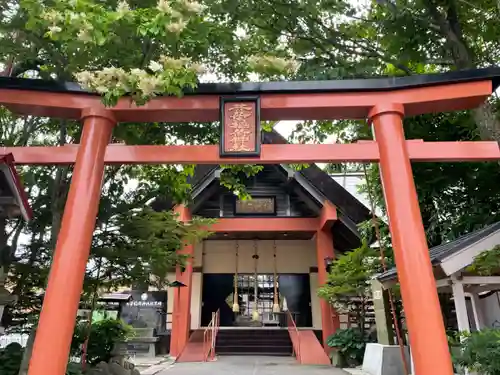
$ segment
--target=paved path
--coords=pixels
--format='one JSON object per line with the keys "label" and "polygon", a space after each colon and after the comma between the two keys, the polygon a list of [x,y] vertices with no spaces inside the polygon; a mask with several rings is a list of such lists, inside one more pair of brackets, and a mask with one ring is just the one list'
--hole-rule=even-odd
{"label": "paved path", "polygon": [[342,370],[334,368],[330,366],[314,366],[298,365],[293,357],[281,357],[227,356],[221,356],[215,362],[199,363],[177,363],[156,375],[198,375],[202,374],[207,375],[303,375],[349,375]]}

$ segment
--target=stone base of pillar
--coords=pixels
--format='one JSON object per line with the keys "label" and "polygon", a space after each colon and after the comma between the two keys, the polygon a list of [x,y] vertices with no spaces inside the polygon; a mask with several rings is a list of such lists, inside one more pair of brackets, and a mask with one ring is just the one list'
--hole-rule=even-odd
{"label": "stone base of pillar", "polygon": [[159,339],[158,337],[154,336],[154,330],[147,328],[135,328],[135,336],[130,339],[127,343],[127,348],[128,354],[133,355],[136,357],[143,357],[154,358],[156,355],[156,346]]}
{"label": "stone base of pillar", "polygon": [[[393,345],[386,345],[375,343],[369,343],[366,347],[362,368],[368,375],[397,375],[404,374],[405,370],[403,361],[401,357],[401,352],[399,346]],[[405,351],[407,363],[410,364],[410,356],[408,347],[405,347]]]}

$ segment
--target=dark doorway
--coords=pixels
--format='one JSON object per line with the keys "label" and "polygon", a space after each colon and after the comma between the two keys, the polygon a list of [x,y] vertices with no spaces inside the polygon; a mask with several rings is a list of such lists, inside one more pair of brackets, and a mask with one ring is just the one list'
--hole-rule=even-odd
{"label": "dark doorway", "polygon": [[203,277],[202,300],[201,319],[201,326],[204,327],[208,326],[212,318],[212,313],[214,313],[218,310],[220,310],[220,326],[232,326],[234,321],[234,313],[232,312],[232,308],[226,301],[227,297],[233,292],[234,278],[234,274],[204,274]]}
{"label": "dark doorway", "polygon": [[296,320],[296,325],[299,327],[312,327],[311,295],[309,274],[291,274],[287,275],[279,275],[280,294],[286,299],[288,310],[293,313]]}
{"label": "dark doorway", "polygon": [[[234,290],[234,274],[203,274],[201,325],[206,327],[212,318],[212,313],[220,309],[220,326],[258,326],[252,320],[252,313],[255,300],[255,274],[238,274],[238,300],[240,311],[236,315],[232,310],[232,294]],[[309,274],[283,274],[278,276],[278,291],[281,308],[283,306],[283,299],[286,299],[287,310],[292,312],[298,327],[312,327],[312,320],[310,286]],[[272,311],[274,296],[274,276],[270,274],[259,274],[257,278],[258,290],[257,307],[261,318]],[[280,319],[281,326],[286,319]],[[284,315],[285,311],[279,314]]]}

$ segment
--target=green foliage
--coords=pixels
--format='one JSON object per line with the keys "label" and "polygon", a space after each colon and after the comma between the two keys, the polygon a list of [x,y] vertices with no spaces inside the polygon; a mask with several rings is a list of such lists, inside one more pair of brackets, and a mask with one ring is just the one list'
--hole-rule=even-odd
{"label": "green foliage", "polygon": [[484,375],[500,375],[500,329],[485,328],[480,331],[462,334],[461,349],[453,358],[455,363],[472,371]]}
{"label": "green foliage", "polygon": [[[133,329],[120,320],[107,319],[92,323],[87,349],[87,362],[91,365],[95,365],[102,361],[107,362],[111,359],[113,350],[116,343],[124,342],[133,335]],[[71,353],[75,356],[80,356],[82,347],[87,337],[88,331],[88,322],[82,321],[76,325],[71,347]]]}
{"label": "green foliage", "polygon": [[20,367],[23,355],[23,349],[21,345],[16,343],[11,343],[5,348],[0,350],[0,375],[17,375]]}
{"label": "green foliage", "polygon": [[489,276],[497,274],[500,272],[500,245],[498,245],[489,250],[483,251],[475,257],[473,263],[466,269],[471,272],[475,272],[483,276]]}
{"label": "green foliage", "polygon": [[346,329],[339,329],[332,335],[327,338],[327,345],[331,348],[335,348],[349,367],[355,367],[362,364],[367,341],[368,343],[370,338],[358,329],[354,328],[348,328]]}
{"label": "green foliage", "polygon": [[248,194],[245,183],[250,178],[258,174],[264,167],[260,165],[223,165],[223,169],[221,175],[220,181],[221,185],[227,188],[240,198],[243,199],[251,199],[251,196]]}
{"label": "green foliage", "polygon": [[352,314],[356,316],[357,323],[363,336],[365,335],[365,323],[368,304],[371,299],[371,290],[370,281],[374,274],[381,271],[380,258],[380,254],[369,246],[365,240],[361,247],[345,253],[340,256],[335,260],[328,273],[327,283],[318,289],[318,296],[326,300],[333,305],[338,313],[343,314]]}
{"label": "green foliage", "polygon": [[69,362],[66,371],[66,375],[83,375],[82,368],[81,364],[79,363],[73,362]]}
{"label": "green foliage", "polygon": [[370,286],[369,281],[374,274],[380,270],[380,255],[376,250],[371,248],[365,241],[362,246],[351,251],[347,252],[336,259],[333,264],[328,275],[327,284],[321,287],[318,292],[319,296],[335,303],[346,299],[350,297],[364,297],[370,293]]}
{"label": "green foliage", "polygon": [[[92,1],[88,0],[24,0],[19,3],[9,0],[0,3],[0,61],[4,67],[12,64],[14,76],[33,76],[60,81],[72,79],[76,73],[84,71],[103,71],[108,67],[120,68],[127,72],[139,68],[152,77],[162,55],[178,59],[186,57],[205,66],[219,80],[248,80],[250,57],[257,56],[262,58],[252,64],[261,71],[257,79],[341,79],[385,74],[392,76],[438,72],[493,65],[499,60],[500,32],[496,2],[443,0],[438,2],[402,0],[359,3],[348,1],[259,0],[255,2],[237,2],[226,0],[202,0],[203,13],[182,17],[186,24],[180,32],[164,28],[178,21],[171,18],[177,13],[160,14],[156,0],[130,0],[128,8],[115,0]],[[416,163],[412,165],[429,246],[433,246],[500,219],[500,191],[496,182],[500,176],[498,163]],[[9,280],[20,297],[19,310],[36,316],[40,303],[35,293],[44,287],[71,175],[71,167],[19,167],[35,213],[35,219],[27,224],[15,221],[9,223],[10,252],[17,255],[9,268]],[[116,225],[130,211],[142,208],[153,198],[170,197],[177,203],[189,200],[189,168],[148,166],[144,167],[108,167],[92,253],[93,260],[100,259],[103,249],[112,249],[119,236]],[[427,115],[405,119],[405,137],[432,141],[464,141],[492,137],[498,140],[498,99],[494,95],[489,102],[492,110],[493,128],[474,111]],[[0,139],[3,146],[77,144],[82,130],[77,122],[14,116],[2,109],[0,113]],[[179,142],[189,144],[215,143],[217,139],[217,124],[120,124],[115,130],[113,140],[133,144],[161,144]],[[365,121],[308,121],[300,124],[293,138],[301,142],[325,142],[331,135],[335,142],[353,142],[360,139],[371,139],[371,132]],[[226,168],[222,183],[246,199],[242,179],[258,171],[258,167]],[[297,73],[287,72],[280,74],[265,66],[266,56],[292,58],[301,63]],[[378,175],[378,167],[374,165],[368,171],[377,206],[384,210],[383,197]],[[192,84],[195,76],[174,75],[173,89]],[[113,274],[124,275],[125,263],[120,261],[103,271],[103,275]],[[123,188],[132,180],[139,180],[137,189],[129,193]],[[89,267],[86,285],[96,278],[96,270]],[[336,164],[329,169],[341,172],[347,169]],[[383,241],[389,244],[390,238],[384,226]],[[144,259],[158,259],[161,253],[154,256],[140,254]],[[147,272],[140,266],[137,273],[142,279]],[[110,105],[121,92],[111,92]],[[133,257],[128,248],[125,258],[128,263]],[[182,2],[170,2],[176,9]]]}
{"label": "green foliage", "polygon": [[[25,350],[20,344],[16,343],[11,343],[5,348],[0,350],[0,375],[18,375],[23,357],[23,354]],[[73,363],[69,362],[66,372],[66,375],[82,375],[81,369],[81,365],[77,363]]]}
{"label": "green foliage", "polygon": [[100,272],[89,270],[85,289],[89,294],[93,292],[96,286],[100,288],[111,289],[124,285],[138,284],[143,285],[152,285],[160,289],[168,285],[167,274],[173,270],[177,264],[184,264],[187,257],[178,253],[185,245],[197,243],[212,233],[207,228],[215,220],[195,217],[189,222],[179,221],[177,215],[170,210],[157,212],[147,208],[139,211],[129,211],[113,216],[107,223],[102,232],[95,236],[92,256]]}
{"label": "green foliage", "polygon": [[[204,72],[199,64],[216,51],[222,56],[229,42],[233,43],[233,53],[240,57],[242,74],[252,71],[260,72],[267,76],[276,76],[296,71],[296,63],[275,54],[249,54],[246,44],[251,43],[251,34],[240,38],[236,32],[236,25],[219,22],[205,12],[206,6],[193,0],[163,0],[128,3],[124,0],[117,2],[97,2],[89,0],[60,0],[52,1],[22,0],[20,10],[26,31],[38,36],[45,42],[55,45],[69,63],[63,75],[73,74],[83,86],[102,95],[104,104],[114,106],[120,97],[131,93],[131,100],[140,106],[155,96],[163,94],[181,96],[184,89],[196,88],[199,73]],[[62,68],[44,61],[40,69],[46,74],[60,74]],[[125,50],[142,52],[124,56],[120,46]],[[226,37],[210,38],[210,34]],[[197,60],[195,64],[191,64],[191,59]]]}

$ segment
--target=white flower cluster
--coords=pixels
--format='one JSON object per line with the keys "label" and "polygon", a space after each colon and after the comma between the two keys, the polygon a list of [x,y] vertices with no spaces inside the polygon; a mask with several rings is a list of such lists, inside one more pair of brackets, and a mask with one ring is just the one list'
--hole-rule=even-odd
{"label": "white flower cluster", "polygon": [[[180,34],[184,30],[187,25],[187,22],[183,13],[175,9],[176,7],[171,1],[167,0],[158,0],[157,9],[162,13],[171,17],[172,22],[165,24],[166,30],[175,34]],[[205,8],[199,3],[194,1],[184,0],[180,0],[174,3],[189,16],[191,14],[198,14],[202,12]]]}
{"label": "white flower cluster", "polygon": [[130,8],[128,3],[124,0],[123,0],[119,2],[117,6],[116,11],[119,17],[119,18],[123,18],[125,16],[130,12]]}
{"label": "white flower cluster", "polygon": [[[70,19],[72,27],[77,31],[77,38],[84,43],[89,43],[93,40],[92,35],[93,28],[90,22],[86,18],[86,13],[78,13],[74,11],[76,4],[75,0],[67,0],[68,7],[63,11],[59,11],[52,9],[43,11],[40,17],[51,24],[48,27],[48,34],[51,36],[61,33],[65,27],[65,20]],[[165,22],[165,29],[169,32],[176,34],[180,34],[186,27],[190,16],[202,13],[204,9],[203,5],[195,1],[187,0],[158,0],[156,8],[160,13],[166,15],[170,18],[170,22]],[[114,20],[119,20],[124,18],[131,13],[130,6],[126,0],[120,0],[117,5],[116,10],[112,12]]]}
{"label": "white flower cluster", "polygon": [[270,70],[282,73],[295,73],[299,67],[299,63],[297,61],[274,56],[267,55],[265,56],[253,56],[249,58],[249,65],[252,70],[258,71],[268,71]]}
{"label": "white flower cluster", "polygon": [[[92,25],[86,18],[86,13],[77,13],[68,8],[65,12],[59,12],[54,9],[46,10],[42,11],[40,17],[51,24],[48,28],[48,34],[51,36],[55,36],[63,31],[65,20],[69,19],[70,23],[78,30],[77,38],[85,43],[92,41],[92,37],[91,33],[93,29]],[[69,4],[72,5],[70,0]]]}
{"label": "white flower cluster", "polygon": [[126,71],[121,68],[117,68],[113,67],[94,72],[84,71],[76,74],[75,77],[82,86],[103,95],[113,92],[116,96],[120,96],[130,93],[134,93],[142,98],[150,98],[168,91],[168,86],[171,82],[171,78],[177,74],[201,74],[205,70],[198,64],[193,63],[187,58],[176,59],[164,56],[161,56],[159,61],[150,61],[149,68],[154,74],[149,74],[146,70],[140,69],[133,69]]}
{"label": "white flower cluster", "polygon": [[176,7],[171,3],[178,4],[180,8],[188,13],[197,14],[201,13],[204,9],[204,6],[196,1],[184,0],[171,1],[167,0],[158,0],[157,9],[161,12],[165,14],[173,15],[175,17],[179,17],[180,13],[174,9]]}

